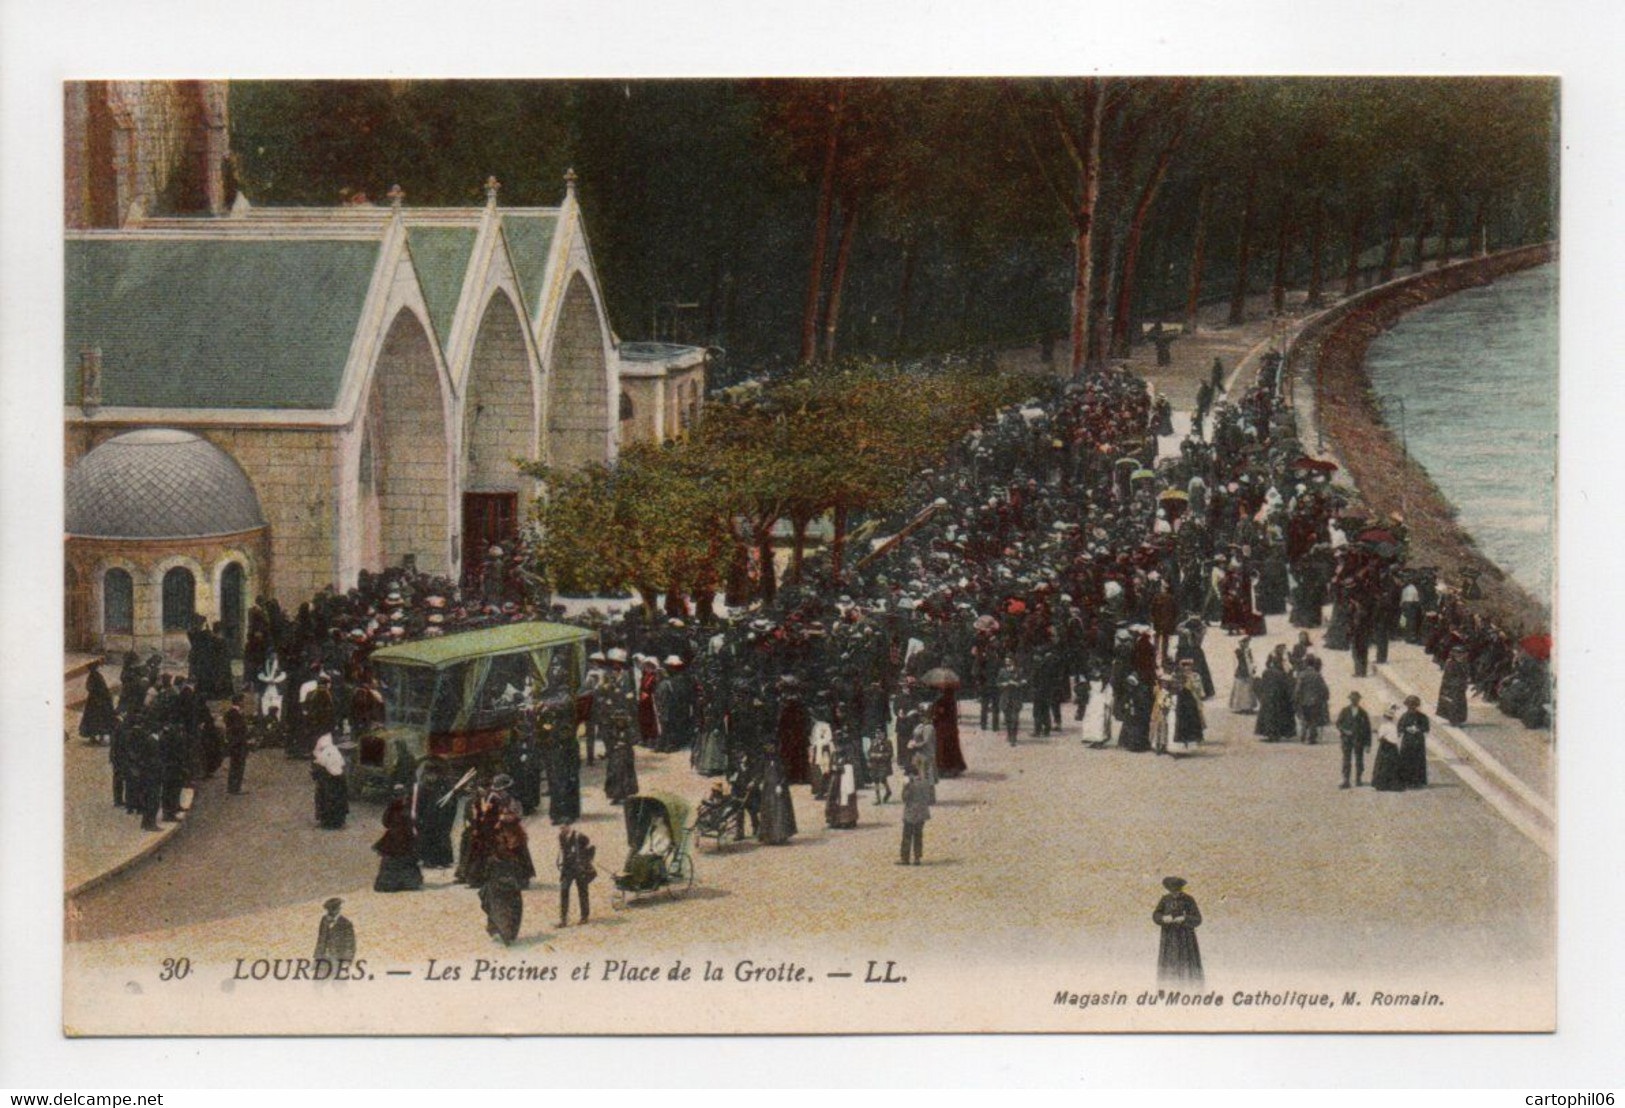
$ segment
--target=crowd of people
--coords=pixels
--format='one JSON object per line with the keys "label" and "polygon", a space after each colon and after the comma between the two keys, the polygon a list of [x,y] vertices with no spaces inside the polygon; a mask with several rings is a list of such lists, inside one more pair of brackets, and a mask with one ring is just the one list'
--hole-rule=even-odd
{"label": "crowd of people", "polygon": [[[1470,609],[1471,591],[1440,586],[1435,572],[1406,566],[1404,521],[1365,518],[1322,461],[1306,456],[1280,387],[1280,356],[1269,355],[1254,386],[1231,399],[1215,360],[1204,413],[1174,450],[1158,449],[1174,432],[1170,403],[1125,369],[1036,385],[1040,393],[944,447],[941,465],[916,477],[904,502],[930,508],[880,521],[876,553],[836,578],[818,556],[769,603],[727,615],[630,609],[615,617],[589,615],[598,643],[579,689],[527,706],[504,750],[502,773],[458,777],[459,768],[430,761],[396,786],[378,843],[380,892],[420,889],[423,868],[446,868],[479,892],[492,936],[510,942],[519,927],[520,892],[535,875],[522,818],[542,808],[560,829],[561,924],[574,886],[586,921],[591,849],[572,827],[581,814],[581,767],[603,754],[605,798],[618,805],[639,792],[635,748],[685,754],[696,775],[716,780],[697,808],[701,825],[730,820],[766,845],[785,845],[798,834],[795,789],[819,804],[829,829],[858,827],[860,803],[903,804],[900,864],[919,864],[937,788],[970,770],[958,730],[961,698],[977,700],[981,725],[1016,745],[1059,729],[1069,705],[1076,723],[1099,697],[1099,727],[1084,737],[1091,747],[1174,755],[1203,743],[1216,687],[1208,654],[1215,632],[1234,641],[1235,671],[1227,708],[1252,714],[1261,740],[1315,743],[1333,722],[1320,651],[1349,651],[1357,677],[1398,638],[1425,646],[1444,666],[1438,714],[1460,723],[1470,683],[1534,727],[1548,702],[1544,662]],[[289,615],[274,599],[259,598],[248,615],[242,686],[219,734],[208,698],[235,692],[209,631],[193,639],[192,673],[177,681],[153,660],[126,659],[118,703],[93,687],[82,731],[93,740],[112,734],[115,802],[173,819],[183,787],[232,756],[234,791],[249,747],[277,747],[311,762],[317,823],[338,829],[348,817],[344,754],[334,740],[381,722],[384,704],[367,658],[382,645],[536,618],[560,619],[520,540],[490,551],[471,590],[403,565],[321,593]],[[1426,716],[1412,703],[1383,717],[1371,779],[1377,789],[1425,786]],[[1354,694],[1335,722],[1344,751],[1344,783],[1362,784],[1372,724]],[[1277,646],[1257,669],[1251,646],[1273,616],[1301,629],[1296,647]]]}

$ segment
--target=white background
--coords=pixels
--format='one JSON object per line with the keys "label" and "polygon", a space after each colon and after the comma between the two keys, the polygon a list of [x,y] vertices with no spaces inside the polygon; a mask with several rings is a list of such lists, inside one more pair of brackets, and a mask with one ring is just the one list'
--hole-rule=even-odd
{"label": "white background", "polygon": [[[1621,862],[1625,745],[1618,694],[1620,465],[1625,413],[1619,343],[1622,229],[1614,189],[1622,169],[1625,43],[1618,3],[1393,0],[1080,3],[819,0],[631,3],[482,0],[112,2],[0,0],[0,251],[0,575],[0,1087],[35,1090],[272,1086],[615,1084],[1048,1084],[1080,1086],[1498,1086],[1557,1091],[1622,1085]],[[360,76],[598,76],[817,74],[1077,74],[1090,73],[1556,73],[1564,77],[1559,658],[1562,755],[1560,1032],[1552,1036],[1098,1036],[602,1041],[549,1039],[425,1041],[63,1040],[60,1030],[61,838],[61,89],[64,78]]]}

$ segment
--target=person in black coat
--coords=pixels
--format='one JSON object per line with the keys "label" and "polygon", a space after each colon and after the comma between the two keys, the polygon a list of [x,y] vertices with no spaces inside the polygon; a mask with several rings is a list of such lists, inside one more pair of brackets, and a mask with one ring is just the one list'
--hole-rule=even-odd
{"label": "person in black coat", "polygon": [[1184,892],[1187,882],[1178,876],[1163,879],[1163,886],[1167,891],[1154,910],[1152,920],[1161,930],[1158,964],[1158,979],[1161,984],[1197,989],[1203,986],[1203,968],[1195,930],[1203,923],[1201,913],[1193,897]]}
{"label": "person in black coat", "polygon": [[1361,697],[1357,691],[1348,694],[1348,703],[1337,716],[1336,725],[1340,738],[1342,754],[1342,789],[1350,788],[1350,775],[1352,766],[1355,786],[1363,785],[1366,751],[1370,748],[1372,736],[1370,716],[1360,704]]}
{"label": "person in black coat", "polygon": [[79,733],[90,745],[98,745],[106,741],[112,734],[117,722],[117,715],[109,686],[100,671],[100,661],[92,661],[86,676],[86,700],[79,727]]}
{"label": "person in black coat", "polygon": [[1270,654],[1263,671],[1256,683],[1258,706],[1255,722],[1255,735],[1267,742],[1277,742],[1294,737],[1297,732],[1292,679],[1287,673],[1280,652]]}
{"label": "person in black coat", "polygon": [[228,765],[227,789],[229,794],[236,795],[241,793],[249,749],[248,721],[242,708],[243,698],[240,694],[234,697],[224,716],[225,726],[225,749]]}
{"label": "person in black coat", "polygon": [[1420,711],[1420,697],[1410,696],[1405,699],[1406,712],[1398,719],[1399,745],[1399,782],[1405,789],[1426,788],[1428,784],[1426,760],[1426,737],[1430,728],[1430,718]]}

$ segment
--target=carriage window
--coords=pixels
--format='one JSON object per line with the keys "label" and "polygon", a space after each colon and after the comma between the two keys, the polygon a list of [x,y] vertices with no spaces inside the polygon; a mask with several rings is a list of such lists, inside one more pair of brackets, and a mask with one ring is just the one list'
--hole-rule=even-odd
{"label": "carriage window", "polygon": [[120,634],[129,634],[133,632],[133,579],[125,569],[114,568],[107,571],[103,578],[104,627],[105,633]]}
{"label": "carriage window", "polygon": [[435,670],[425,667],[385,665],[377,667],[380,689],[386,705],[386,719],[388,723],[421,726],[426,722],[435,683]]}
{"label": "carriage window", "polygon": [[182,567],[173,567],[165,573],[162,585],[162,622],[164,631],[187,631],[192,628],[195,614],[195,580],[190,570]]}

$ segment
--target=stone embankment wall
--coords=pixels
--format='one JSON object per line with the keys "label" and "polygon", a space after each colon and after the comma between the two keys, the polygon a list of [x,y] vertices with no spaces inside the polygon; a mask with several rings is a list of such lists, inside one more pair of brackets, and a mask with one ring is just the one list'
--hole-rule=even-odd
{"label": "stone embankment wall", "polygon": [[1353,297],[1317,318],[1296,337],[1287,354],[1296,394],[1313,398],[1304,440],[1313,444],[1319,432],[1371,513],[1384,517],[1401,512],[1409,529],[1411,565],[1439,566],[1444,583],[1458,584],[1462,568],[1478,569],[1484,596],[1478,607],[1502,626],[1514,632],[1549,629],[1551,617],[1548,599],[1535,597],[1482,554],[1472,536],[1458,524],[1456,509],[1420,464],[1406,454],[1399,439],[1385,423],[1363,361],[1370,343],[1408,311],[1472,286],[1485,284],[1505,274],[1554,260],[1555,243],[1528,246],[1468,260],[1377,286]]}

